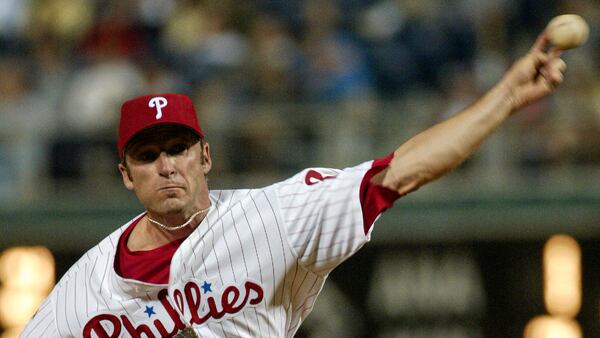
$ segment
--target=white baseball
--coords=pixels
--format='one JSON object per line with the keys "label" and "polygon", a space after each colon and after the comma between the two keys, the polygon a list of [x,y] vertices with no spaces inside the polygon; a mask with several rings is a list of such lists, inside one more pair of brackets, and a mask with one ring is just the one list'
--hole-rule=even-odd
{"label": "white baseball", "polygon": [[574,14],[566,14],[564,15],[556,16],[547,24],[546,31],[547,35],[551,43],[561,50],[571,49],[579,46],[586,42],[589,35],[589,27],[585,20],[581,16]]}

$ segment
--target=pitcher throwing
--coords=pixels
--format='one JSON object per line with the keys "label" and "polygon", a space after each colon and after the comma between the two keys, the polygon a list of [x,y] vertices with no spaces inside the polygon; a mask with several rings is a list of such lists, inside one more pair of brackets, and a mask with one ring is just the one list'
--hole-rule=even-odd
{"label": "pitcher throwing", "polygon": [[400,197],[447,173],[464,161],[509,116],[524,106],[553,92],[562,81],[565,64],[554,49],[547,51],[548,39],[543,33],[528,53],[517,61],[491,90],[464,111],[418,134],[387,156],[344,169],[308,168],[285,180],[263,188],[235,190],[209,190],[206,179],[212,164],[210,147],[198,123],[195,109],[189,97],[176,94],[146,95],[126,102],[122,105],[118,144],[120,159],[119,167],[125,187],[135,193],[145,210],[92,248],[64,275],[22,333],[22,337],[83,337],[88,338],[145,337],[292,337],[311,310],[329,273],[368,242],[375,220]]}

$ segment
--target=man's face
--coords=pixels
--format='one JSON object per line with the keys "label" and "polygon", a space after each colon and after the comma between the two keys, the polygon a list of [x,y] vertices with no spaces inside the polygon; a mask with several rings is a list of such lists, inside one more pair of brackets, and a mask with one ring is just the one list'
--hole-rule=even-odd
{"label": "man's face", "polygon": [[125,152],[125,162],[119,166],[125,186],[134,192],[140,201],[148,211],[164,215],[172,215],[180,213],[187,214],[196,210],[208,199],[208,191],[205,176],[210,171],[211,165],[209,146],[206,142],[201,142],[190,132],[180,127],[170,126],[161,126],[140,133],[128,145]]}

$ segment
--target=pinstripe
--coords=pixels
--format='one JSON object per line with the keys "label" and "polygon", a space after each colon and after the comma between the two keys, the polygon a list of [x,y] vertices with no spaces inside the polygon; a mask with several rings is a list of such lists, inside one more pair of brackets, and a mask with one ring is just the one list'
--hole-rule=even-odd
{"label": "pinstripe", "polygon": [[[122,284],[118,283],[119,282],[115,283],[121,291],[121,294],[126,294],[127,292],[121,285]],[[137,307],[141,307],[141,305],[137,299],[135,298],[130,299],[139,306]],[[127,310],[125,310],[128,315],[130,315],[128,311],[127,313]],[[122,306],[125,308],[123,305]]]}
{"label": "pinstripe", "polygon": [[[86,262],[84,266],[84,279],[83,277],[84,283],[84,290],[88,290],[88,287],[87,280],[86,276],[88,276],[87,270],[88,266],[88,262]],[[86,315],[89,314],[89,307],[88,309],[89,304],[88,295],[90,293],[86,292],[85,293],[85,311]]]}
{"label": "pinstripe", "polygon": [[68,300],[67,289],[65,288],[61,289],[64,291],[65,295],[66,296],[60,298],[64,298],[64,311],[65,321],[68,331],[72,334],[70,335],[74,335],[69,323],[69,319],[67,305]]}
{"label": "pinstripe", "polygon": [[[295,265],[294,276],[292,279],[292,284],[290,288],[290,290],[294,290],[294,285],[297,279],[298,270],[300,266],[297,262]],[[292,308],[293,297],[290,297],[290,298],[287,310],[288,310],[291,308]]]}
{"label": "pinstripe", "polygon": [[[201,265],[203,266],[205,272],[204,274],[206,278],[210,277],[207,268],[206,263],[206,259],[205,254],[204,256],[206,246],[204,243],[204,237],[201,238],[202,248],[201,253],[203,262],[202,263]],[[214,334],[211,330],[211,335],[215,335]]]}
{"label": "pinstripe", "polygon": [[[197,256],[195,248],[192,244],[191,240],[189,243],[188,241],[189,248],[190,246],[190,251],[191,251],[194,258],[194,261],[197,262]],[[191,271],[192,276],[195,278],[197,278],[196,274],[195,273],[195,269],[192,268]]]}
{"label": "pinstripe", "polygon": [[293,209],[293,207],[289,207],[297,200],[301,197],[307,197],[300,200],[305,203],[308,198],[313,197],[315,201],[319,201],[326,192],[327,188],[328,188],[331,181],[323,183],[321,186],[307,186],[301,182],[296,182],[301,186],[295,187],[294,191],[298,193],[298,190],[305,190],[310,193],[306,195],[294,195],[292,199],[288,201],[283,201],[283,205],[280,205],[280,208],[283,212],[287,209]]}
{"label": "pinstripe", "polygon": [[[311,213],[306,215],[302,215],[298,217],[294,218],[285,219],[284,221],[287,223],[291,223],[292,224],[309,222],[310,219],[313,218],[317,217],[321,214],[318,212],[314,213]],[[306,231],[304,230],[300,230],[297,232]]]}
{"label": "pinstripe", "polygon": [[[209,250],[209,256],[212,251],[213,256],[214,256],[217,267],[219,279],[221,283],[221,285],[224,285],[224,283],[220,267],[219,260],[216,251],[217,250]],[[212,225],[207,216],[207,224],[209,228],[209,230],[212,234],[212,240],[213,244],[212,248],[214,249],[215,247],[215,241],[214,243],[215,237],[214,232],[212,228]],[[227,338],[227,335],[224,329],[223,324],[222,322],[219,322],[221,329]],[[205,266],[205,271],[206,269],[206,264]],[[208,277],[208,273],[207,271],[207,275]]]}
{"label": "pinstripe", "polygon": [[[127,308],[124,304],[123,302],[117,302],[126,314],[130,317],[132,317],[131,313],[127,310]],[[119,283],[114,283],[117,284]],[[112,296],[112,293],[111,294]]]}
{"label": "pinstripe", "polygon": [[[230,260],[230,267],[232,272],[233,280],[233,281],[237,283],[237,278],[236,280],[235,273],[233,267],[233,263],[231,260],[231,255],[228,244],[227,245],[227,240],[228,239],[224,238],[224,243],[225,241],[228,253],[228,256]],[[236,323],[234,322],[232,322],[234,328],[239,338],[240,335],[241,336]],[[246,323],[246,327],[248,327],[248,323],[247,321],[246,314],[245,311],[242,315],[243,318]]]}
{"label": "pinstripe", "polygon": [[[216,264],[220,281],[222,285],[224,284],[221,270],[218,257],[216,250],[209,250],[209,256],[211,252],[214,257]],[[209,229],[211,233],[212,243],[212,248],[216,248],[215,237],[215,233],[213,229],[212,228],[212,224],[208,223]]]}
{"label": "pinstripe", "polygon": [[[275,262],[274,260],[270,242],[265,224],[259,208],[256,203],[255,199],[254,199],[250,193],[250,197],[256,209],[257,214],[259,217],[264,233],[267,244],[269,254],[271,263],[272,273],[273,286],[274,288],[277,284],[275,278],[276,278],[275,269]],[[270,325],[267,325],[269,336],[271,336],[270,329]],[[267,312],[270,310],[266,308],[267,304],[265,302],[265,307]]]}
{"label": "pinstripe", "polygon": [[[317,251],[330,250],[335,247],[338,246],[343,245],[347,245],[348,243],[344,239],[340,239],[340,240],[333,242],[327,242],[326,245],[320,246],[317,249]],[[327,260],[326,256],[325,258],[322,258],[322,260]]]}
{"label": "pinstripe", "polygon": [[[216,337],[215,333],[214,332],[213,333],[214,329],[210,329],[208,332],[210,333],[211,337]],[[207,325],[208,327],[215,326],[211,324],[213,323],[210,323]]]}
{"label": "pinstripe", "polygon": [[[79,284],[77,280],[79,275],[79,273],[78,271],[75,275],[74,282],[75,280],[74,287],[74,304],[78,298],[77,297],[77,285]],[[76,319],[79,326],[80,327],[82,326],[78,315],[78,311],[75,311],[75,315],[74,316]],[[75,308],[75,303],[74,306]]]}
{"label": "pinstripe", "polygon": [[43,332],[52,324],[53,318],[49,316],[51,316],[53,312],[52,308],[51,299],[48,298],[42,305],[42,306],[35,315],[40,317],[39,321],[35,323],[32,327],[26,330],[27,335],[22,338],[30,337],[32,333],[36,332],[36,328],[41,324],[42,324],[46,321],[50,322],[43,331]]}
{"label": "pinstripe", "polygon": [[[302,248],[306,248],[306,247],[310,242],[310,240],[316,232],[319,225],[318,220],[322,214],[322,209],[317,207],[317,215],[318,215],[313,223],[312,222],[313,226],[308,227],[308,232],[304,238],[297,242],[303,243]],[[308,208],[306,207],[294,212],[309,212],[308,209],[311,212],[316,208],[313,207],[319,205],[316,202],[324,199],[323,196],[326,192],[326,189],[320,189],[315,196],[315,202],[310,204],[313,208]],[[290,226],[292,227],[288,230],[288,235],[294,232],[293,228],[300,227],[306,227],[306,223],[299,223]],[[283,212],[288,211],[293,208],[284,206],[280,206],[280,210]],[[290,201],[288,205],[296,201],[296,197]],[[305,207],[309,205],[308,203],[305,203]],[[294,244],[293,247],[297,247]],[[301,253],[299,256],[303,256]],[[297,209],[296,207],[292,209]],[[284,217],[284,219],[288,217]]]}
{"label": "pinstripe", "polygon": [[[296,313],[295,319],[297,323],[294,325],[297,327],[300,325],[302,313],[298,314],[296,310],[294,310],[294,313]],[[307,293],[311,291],[319,280],[321,279],[317,277],[313,277],[314,279],[314,280],[311,287],[310,286],[306,292]],[[305,282],[306,282],[306,279],[304,279],[298,291],[303,287]],[[305,301],[301,304],[306,304],[306,298]]]}
{"label": "pinstripe", "polygon": [[[302,204],[284,207],[281,208],[284,210],[304,208],[308,206],[310,206],[319,205],[320,199],[314,199],[316,200],[312,200],[306,201]],[[340,199],[342,200],[332,201],[328,203],[327,204],[328,207],[332,207],[339,204],[346,203],[348,199]]]}
{"label": "pinstripe", "polygon": [[[217,208],[218,217],[220,220],[223,239],[225,246],[226,247],[229,260],[229,264],[233,278],[233,280],[237,282],[237,278],[235,274],[234,265],[232,257],[230,248],[228,243],[227,238],[225,235],[225,230],[224,217],[225,216],[221,217],[219,208]],[[222,192],[219,192],[219,200],[221,197]]]}
{"label": "pinstripe", "polygon": [[[104,266],[104,271],[99,287],[100,287],[100,291],[99,292],[106,306],[106,308],[110,309],[110,307],[107,302],[106,299],[108,299],[102,295],[104,287],[103,286],[108,269],[108,263],[105,263]],[[112,298],[108,298],[109,299],[113,298],[111,297]]]}
{"label": "pinstripe", "polygon": [[110,238],[109,236],[109,241],[112,246],[113,249],[117,248],[116,247],[113,241],[112,235]]}
{"label": "pinstripe", "polygon": [[[230,265],[234,283],[238,281],[235,273],[233,261],[227,238],[225,235],[224,214],[221,218],[220,212],[220,208],[217,208],[217,215],[221,222],[221,226],[222,230],[223,238],[228,254]],[[228,198],[229,202],[227,208],[224,209],[228,212],[226,213],[231,213],[231,208],[230,210],[231,202],[231,198]],[[248,327],[248,321],[245,310],[242,315],[246,323],[246,327]],[[234,327],[238,335],[241,336],[237,327],[234,322]],[[221,201],[222,191],[219,191],[219,196],[218,200]],[[239,239],[239,233],[238,236]],[[247,267],[246,270],[247,272]]]}
{"label": "pinstripe", "polygon": [[[290,329],[287,333],[292,333],[296,331],[301,321],[301,319],[298,315],[294,310],[294,308],[292,308],[292,321],[290,325]],[[292,298],[292,304],[294,304],[294,301],[305,282],[308,275],[309,274],[305,272],[302,281],[298,286],[293,297]]]}
{"label": "pinstripe", "polygon": [[[102,293],[104,282],[108,283],[108,288],[109,298],[103,298],[107,309],[111,309],[106,300],[114,300],[113,291],[113,285],[118,283],[110,279],[110,277],[108,276],[111,259],[109,257],[105,257],[106,261],[104,262],[105,268],[100,286],[100,293]],[[122,302],[117,302],[121,308],[125,311],[130,318],[131,316]],[[117,250],[112,241],[112,237],[109,237],[109,241],[113,246],[113,250]],[[111,272],[113,272],[112,270],[111,268]]]}
{"label": "pinstripe", "polygon": [[[255,237],[253,232],[245,210],[242,204],[242,203],[237,204],[239,205],[243,213],[250,235],[251,235],[255,253],[256,255],[256,259],[259,269],[260,279],[262,284],[264,284],[264,280],[262,272],[262,268],[260,258],[257,247]],[[255,311],[257,318],[257,322],[259,327],[259,331],[262,336],[262,331],[260,323],[260,320],[258,316],[258,313]]]}
{"label": "pinstripe", "polygon": [[[227,241],[226,237],[224,235],[224,228],[222,228],[222,234],[221,239],[222,237],[224,242],[227,250],[227,255],[229,259],[230,264],[229,265],[231,269],[232,273],[233,280],[236,281],[236,277],[233,268],[233,264],[229,247]],[[216,250],[213,251],[217,260],[217,264],[219,271],[220,280],[222,285],[224,285],[224,283],[219,265]],[[216,247],[215,239],[216,233],[211,225],[210,230],[212,232],[213,242],[213,248]],[[223,225],[223,221],[221,217],[219,208],[217,208],[217,220],[221,220],[221,225]],[[232,325],[237,333],[238,337],[240,334],[236,324],[233,320]],[[221,199],[222,191],[219,191],[218,201]]]}
{"label": "pinstripe", "polygon": [[[229,212],[230,214],[232,219],[233,227],[235,230],[238,240],[240,244],[240,248],[244,248],[243,243],[240,236],[233,212],[231,209]],[[243,260],[245,269],[246,275],[248,274],[248,267],[245,255],[244,250],[241,250]],[[233,199],[233,196],[230,198]]]}
{"label": "pinstripe", "polygon": [[[94,271],[96,267],[98,258],[97,256],[94,261],[93,267],[92,268],[92,272],[91,270],[89,277],[90,275],[90,284],[93,284],[91,280],[94,276]],[[96,302],[97,307],[96,310],[97,312],[99,309],[99,302]]]}
{"label": "pinstripe", "polygon": [[292,298],[292,303],[294,303],[294,301],[298,295],[298,294],[305,282],[307,277],[308,277],[308,273],[305,273],[303,277],[302,282],[301,281],[298,287],[295,291],[295,293],[293,297]]}
{"label": "pinstripe", "polygon": [[[314,194],[315,190],[323,190],[321,189],[313,189],[311,190],[304,190],[299,192],[297,191],[291,193],[285,194],[283,194],[279,197],[282,199],[286,199],[290,197],[294,198],[309,195]],[[328,193],[334,193],[343,192],[347,190],[351,189],[354,187],[351,185],[346,185],[335,188],[330,188],[334,181],[330,181],[326,182],[319,183],[322,184],[328,187]]]}
{"label": "pinstripe", "polygon": [[[242,262],[243,260],[245,270],[245,274],[248,275],[249,271],[246,258],[243,242],[241,239],[237,224],[233,212],[233,208],[240,204],[237,201],[234,205],[227,209],[229,214],[230,214],[232,219],[233,229],[234,229],[240,245],[242,257]],[[237,191],[232,191],[232,195],[229,199],[229,207],[232,201],[235,201],[234,196]],[[250,327],[248,323],[248,319],[246,316],[246,310],[242,313],[247,324],[245,326]],[[253,311],[258,321],[258,313],[256,307],[252,307]]]}
{"label": "pinstripe", "polygon": [[[293,311],[303,313],[302,309],[306,309],[312,307],[311,303],[314,301],[319,293],[318,291],[314,292],[313,292],[307,296],[306,297],[304,302],[297,308]],[[313,290],[317,280],[315,280],[315,283],[311,286],[310,290]]]}
{"label": "pinstripe", "polygon": [[[235,207],[235,205],[230,209],[228,209],[232,219],[232,223],[241,248],[243,248],[243,243],[240,236],[233,212],[233,207]],[[249,272],[247,263],[244,250],[242,249],[241,252],[245,270],[245,273],[247,276]],[[256,308],[253,308],[256,317],[258,318],[258,314]],[[234,192],[230,198],[230,201],[233,200],[233,195],[236,193]],[[244,317],[247,321],[246,315],[246,311],[244,311]],[[247,327],[249,327],[248,325],[247,323]]]}
{"label": "pinstripe", "polygon": [[[266,201],[271,211],[273,218],[275,221],[280,241],[281,249],[282,254],[284,262],[284,267],[283,265],[284,272],[287,271],[288,265],[287,260],[287,256],[286,251],[284,245],[285,241],[281,232],[281,228],[279,223],[277,220],[276,214],[272,204],[267,195],[264,189],[262,192]],[[284,297],[286,282],[287,273],[283,273],[283,288],[281,288],[280,300],[279,304],[284,304]]]}
{"label": "pinstripe", "polygon": [[[188,267],[185,260],[181,260],[181,263],[183,267],[184,272],[185,271],[190,271],[190,272],[194,277],[193,267],[190,265],[188,270]],[[171,279],[170,272],[169,274],[169,279]],[[191,244],[190,245],[191,247]]]}
{"label": "pinstripe", "polygon": [[48,332],[49,327],[53,324],[52,323],[50,320],[47,325],[42,331],[43,332]]}
{"label": "pinstripe", "polygon": [[[332,228],[332,229],[328,231],[323,231],[319,233],[324,236],[324,235],[335,234],[341,230],[351,229],[356,227],[358,225],[362,225],[358,223],[352,223],[354,224],[350,224],[338,227]],[[289,230],[289,235],[296,235],[313,231],[310,229],[301,229],[294,232],[290,231]],[[321,219],[324,221],[331,219],[331,217]]]}
{"label": "pinstripe", "polygon": [[262,267],[261,263],[260,256],[256,242],[256,241],[253,230],[252,229],[250,221],[248,220],[248,216],[246,211],[241,203],[239,203],[240,208],[242,209],[248,230],[252,238],[253,246],[256,257],[257,263],[259,267],[259,270],[261,283],[264,283],[264,280],[262,272]]}
{"label": "pinstripe", "polygon": [[[204,274],[207,278],[210,277],[206,265],[207,260],[205,255],[204,257],[204,254],[207,247],[204,241],[204,237],[202,237],[200,241],[202,242],[202,258],[203,262],[202,265],[204,268]],[[215,255],[215,261],[217,265],[217,269],[219,270],[219,278],[222,284],[223,280],[220,272],[218,259],[217,259]],[[206,223],[210,231],[211,226],[210,221],[207,214],[206,219]],[[220,327],[222,332],[225,333],[225,329],[223,327],[223,322],[218,322],[218,326]],[[211,336],[215,337],[219,337],[212,331],[216,331],[213,328],[210,332]],[[212,326],[217,327],[217,323],[216,322],[213,326],[213,323],[209,323],[208,326]],[[210,257],[210,252],[214,250],[209,250],[208,256],[209,255]]]}

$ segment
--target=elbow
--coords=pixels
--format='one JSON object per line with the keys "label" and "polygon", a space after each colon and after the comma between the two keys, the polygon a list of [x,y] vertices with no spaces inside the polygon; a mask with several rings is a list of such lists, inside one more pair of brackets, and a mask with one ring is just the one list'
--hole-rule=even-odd
{"label": "elbow", "polygon": [[421,187],[443,176],[454,169],[461,162],[455,159],[460,156],[455,152],[451,159],[447,156],[431,154],[426,157],[413,158],[405,156],[395,156],[385,177],[383,184],[386,188],[397,191],[399,194],[404,195],[417,190]]}
{"label": "elbow", "polygon": [[415,191],[424,185],[434,180],[439,176],[429,171],[419,171],[411,175],[407,176],[402,179],[397,181],[393,189],[398,192],[402,196]]}

